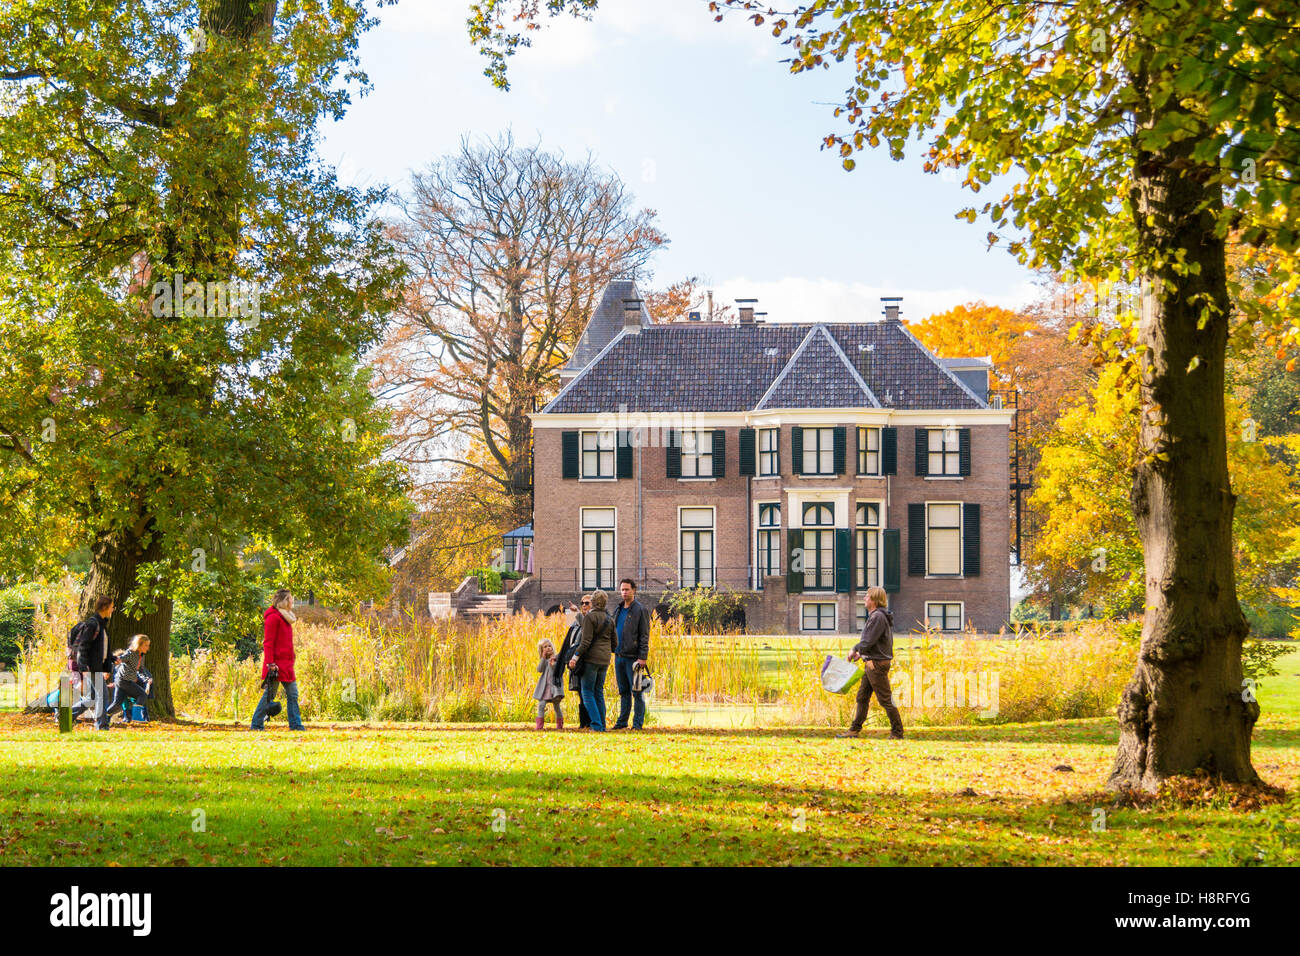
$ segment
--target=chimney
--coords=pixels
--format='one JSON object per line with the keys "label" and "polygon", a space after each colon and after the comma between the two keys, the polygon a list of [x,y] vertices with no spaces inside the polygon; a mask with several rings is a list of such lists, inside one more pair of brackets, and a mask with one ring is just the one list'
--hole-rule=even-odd
{"label": "chimney", "polygon": [[624,299],[623,329],[630,334],[639,334],[642,327],[642,299]]}
{"label": "chimney", "polygon": [[755,323],[755,303],[759,300],[752,298],[734,300],[737,306],[740,324],[751,325]]}
{"label": "chimney", "polygon": [[902,296],[892,296],[890,297],[881,297],[881,301],[884,305],[883,313],[885,317],[886,322],[890,323],[901,324],[900,313]]}

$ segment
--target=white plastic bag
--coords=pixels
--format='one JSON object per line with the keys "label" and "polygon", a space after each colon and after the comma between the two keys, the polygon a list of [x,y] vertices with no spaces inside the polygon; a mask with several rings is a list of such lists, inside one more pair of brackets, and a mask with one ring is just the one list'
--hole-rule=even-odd
{"label": "white plastic bag", "polygon": [[831,693],[846,694],[856,685],[863,675],[863,670],[853,663],[831,655],[827,655],[821,669],[821,680],[823,688]]}

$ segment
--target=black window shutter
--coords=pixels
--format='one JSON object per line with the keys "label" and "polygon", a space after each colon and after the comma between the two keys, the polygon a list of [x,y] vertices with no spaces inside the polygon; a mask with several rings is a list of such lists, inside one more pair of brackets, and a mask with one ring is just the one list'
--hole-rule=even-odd
{"label": "black window shutter", "polygon": [[959,472],[961,476],[970,476],[971,472],[971,432],[969,428],[961,428],[959,431]]}
{"label": "black window shutter", "polygon": [[915,475],[920,476],[928,476],[928,429],[918,428],[915,431]]}
{"label": "black window shutter", "polygon": [[882,474],[887,475],[897,475],[897,427],[882,427],[881,440]]}
{"label": "black window shutter", "polygon": [[741,428],[739,432],[739,456],[738,473],[742,476],[752,476],[756,474],[756,431],[752,428]]}
{"label": "black window shutter", "polygon": [[926,540],[926,513],[925,504],[908,504],[909,556],[908,574],[913,576],[918,575],[923,576],[926,572],[925,548]]}
{"label": "black window shutter", "polygon": [[963,575],[968,576],[980,576],[980,544],[981,540],[980,523],[980,505],[976,503],[963,503]]}
{"label": "black window shutter", "polygon": [[901,532],[897,527],[883,530],[884,560],[883,576],[884,588],[887,593],[898,593],[901,588],[900,560],[901,548]]}
{"label": "black window shutter", "polygon": [[618,441],[616,455],[616,477],[620,479],[633,478],[633,449],[631,441],[631,432],[621,430],[618,434]]}
{"label": "black window shutter", "polygon": [[777,475],[781,475],[780,442],[780,438],[781,432],[779,428],[774,429],[773,444],[775,471]]}
{"label": "black window shutter", "polygon": [[563,431],[562,436],[562,479],[575,479],[579,477],[580,471],[579,431]]}
{"label": "black window shutter", "polygon": [[671,478],[681,478],[681,450],[677,431],[670,429],[668,433],[668,444],[666,448],[666,477]]}
{"label": "black window shutter", "polygon": [[792,528],[787,531],[788,552],[787,573],[787,593],[803,593],[803,566],[804,558],[802,552],[802,530]]}
{"label": "black window shutter", "polygon": [[713,476],[717,478],[725,478],[726,450],[726,434],[724,429],[717,429],[712,432],[712,460]]}
{"label": "black window shutter", "polygon": [[792,474],[798,475],[802,475],[803,445],[803,440],[802,427],[795,424],[792,428]]}
{"label": "black window shutter", "polygon": [[846,473],[846,426],[838,426],[833,429],[833,467],[835,475],[840,475]]}
{"label": "black window shutter", "polygon": [[835,530],[834,544],[835,562],[835,589],[837,593],[849,593],[852,576],[852,565],[853,551],[851,539],[851,531],[845,528]]}

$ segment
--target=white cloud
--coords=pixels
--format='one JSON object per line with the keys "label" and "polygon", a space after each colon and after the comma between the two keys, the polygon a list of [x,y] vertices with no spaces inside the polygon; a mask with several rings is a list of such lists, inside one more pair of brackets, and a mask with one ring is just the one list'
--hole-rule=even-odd
{"label": "white cloud", "polygon": [[730,303],[736,298],[758,298],[757,311],[767,313],[767,321],[862,321],[880,318],[882,311],[881,296],[902,296],[902,316],[909,321],[918,321],[930,315],[976,300],[1007,308],[1016,308],[1026,305],[1037,297],[1038,289],[1028,281],[1009,289],[974,289],[963,287],[931,289],[911,289],[844,282],[822,278],[787,277],[763,281],[737,277],[714,284],[715,302]]}

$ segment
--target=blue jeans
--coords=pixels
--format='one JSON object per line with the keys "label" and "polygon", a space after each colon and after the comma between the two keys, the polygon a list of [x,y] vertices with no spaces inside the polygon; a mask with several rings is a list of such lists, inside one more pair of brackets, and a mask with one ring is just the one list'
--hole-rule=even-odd
{"label": "blue jeans", "polygon": [[583,665],[580,681],[580,692],[582,700],[590,718],[590,728],[595,731],[606,731],[606,710],[604,686],[608,666],[594,666],[588,663]]}
{"label": "blue jeans", "polygon": [[627,728],[629,713],[632,710],[632,725],[634,729],[641,729],[644,723],[645,707],[643,692],[632,692],[632,682],[635,660],[619,656],[615,660],[615,674],[620,700],[620,712],[614,729]]}
{"label": "blue jeans", "polygon": [[269,707],[276,697],[278,687],[282,686],[286,694],[286,713],[290,730],[304,731],[299,710],[299,697],[296,681],[287,682],[269,681],[258,704],[252,719],[251,730],[263,730]]}

